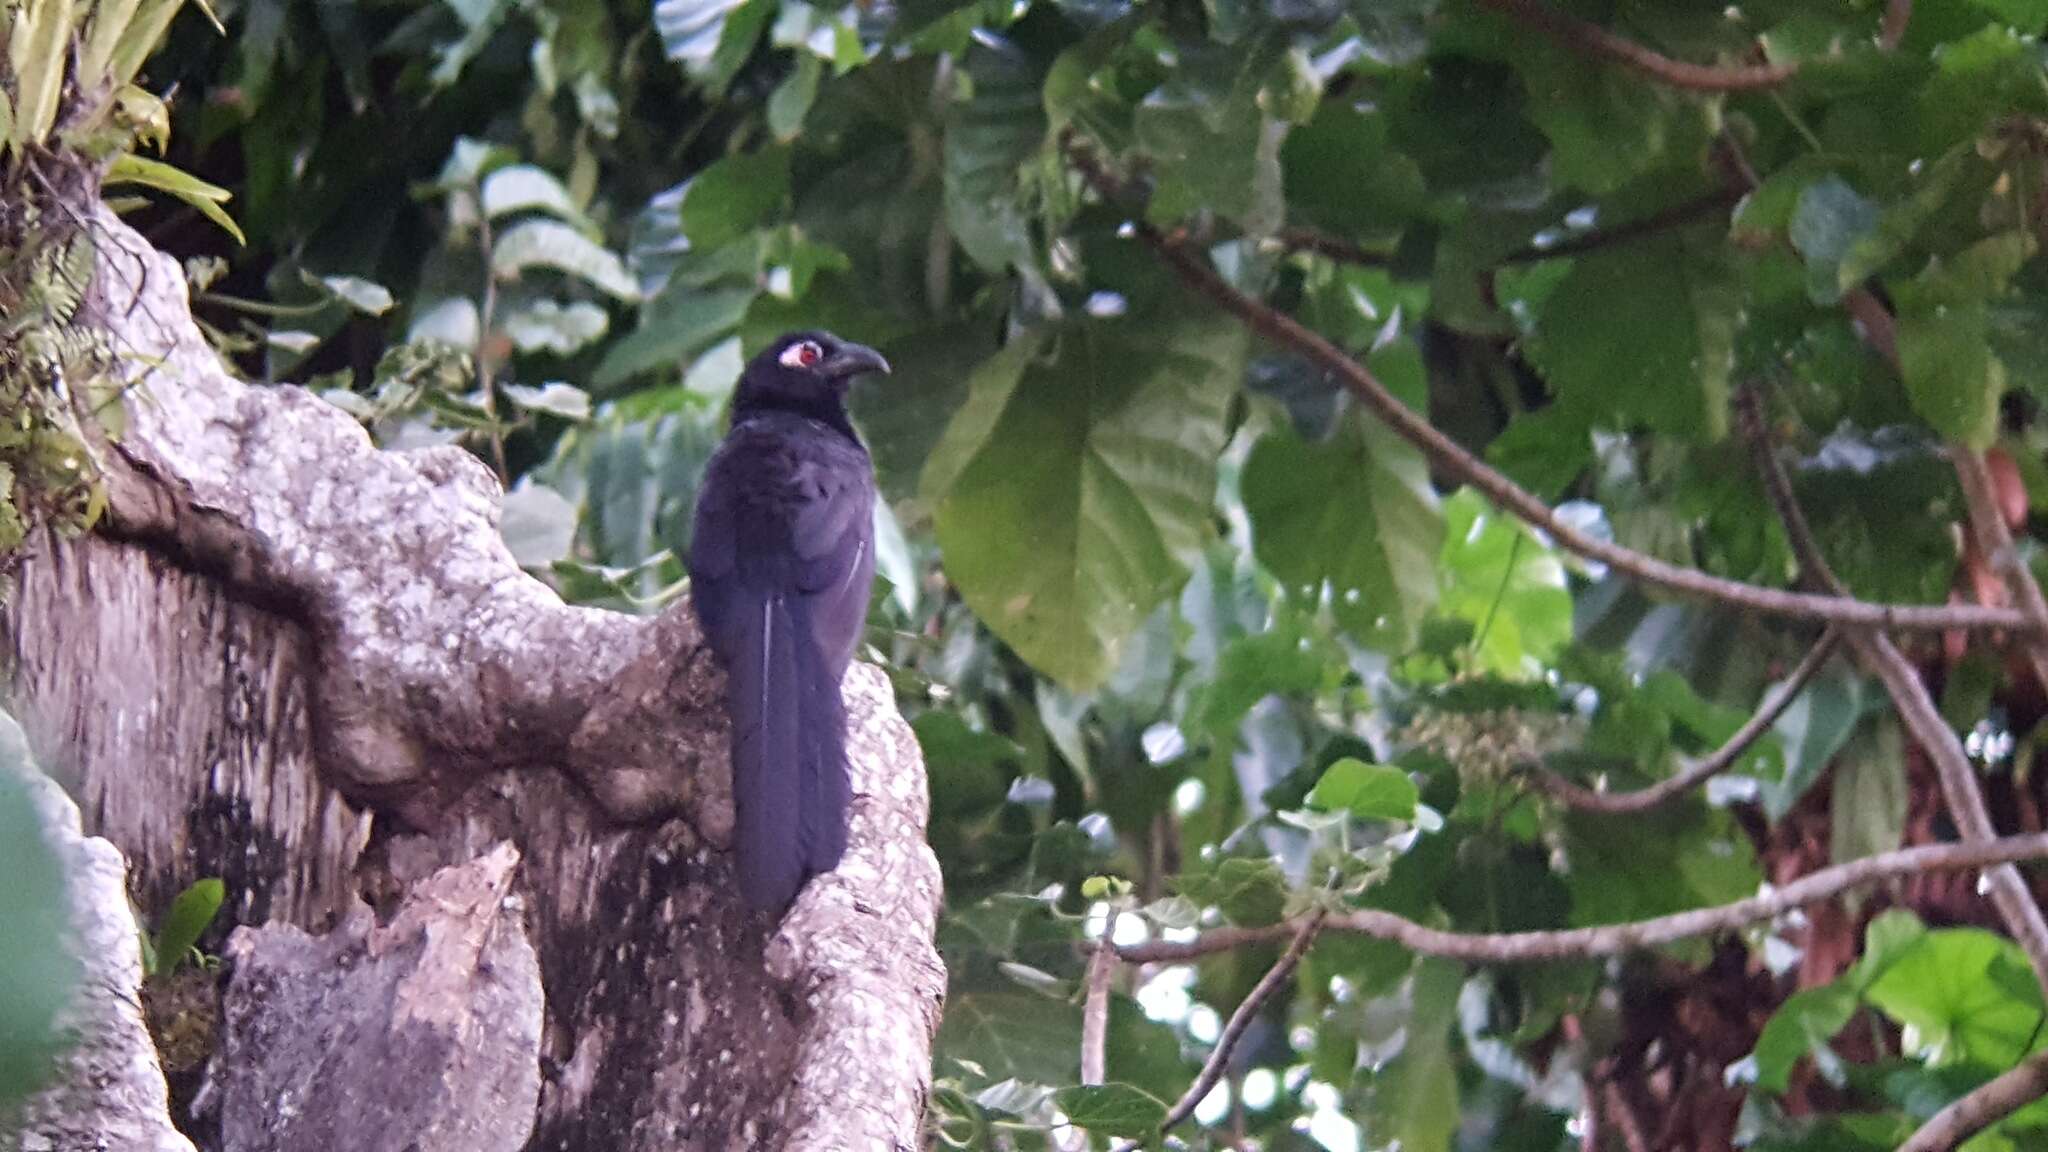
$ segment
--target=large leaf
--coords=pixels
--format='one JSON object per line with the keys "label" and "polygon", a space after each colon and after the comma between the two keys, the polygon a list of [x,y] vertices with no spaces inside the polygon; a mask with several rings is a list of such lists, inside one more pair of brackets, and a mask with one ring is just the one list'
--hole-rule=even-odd
{"label": "large leaf", "polygon": [[1268,432],[1255,444],[1242,476],[1242,492],[1258,558],[1286,585],[1316,589],[1328,586],[1339,621],[1359,640],[1395,650],[1409,643],[1437,595],[1437,565],[1444,538],[1443,518],[1420,453],[1383,426],[1354,409],[1323,444],[1307,443],[1287,429]]}
{"label": "large leaf", "polygon": [[1471,657],[1474,669],[1513,678],[1535,675],[1571,639],[1572,603],[1563,564],[1552,548],[1519,522],[1492,509],[1479,494],[1465,488],[1446,501],[1441,568],[1440,613],[1472,626]]}
{"label": "large leaf", "polygon": [[1899,953],[1867,989],[1868,1000],[1910,1031],[1908,1046],[1942,1063],[1975,1062],[2002,1068],[2042,1045],[2043,1000],[2024,952],[2013,941],[1980,929],[1956,928],[1928,932]]}
{"label": "large leaf", "polygon": [[1445,960],[1427,959],[1417,965],[1412,983],[1404,1042],[1398,1056],[1370,1073],[1364,1126],[1375,1147],[1398,1146],[1406,1152],[1448,1152],[1459,1121],[1458,1065],[1451,1037],[1463,976],[1462,968]]}
{"label": "large leaf", "polygon": [[965,67],[973,91],[970,98],[949,106],[944,145],[946,219],[957,241],[972,259],[986,269],[998,272],[1013,264],[1028,268],[1033,262],[1033,248],[1019,192],[1019,166],[1045,143],[1046,122],[1039,94],[1040,73],[1018,48],[992,37],[979,38],[966,56]]}
{"label": "large leaf", "polygon": [[654,23],[666,54],[683,66],[687,73],[717,93],[730,82],[758,41],[776,7],[772,0],[656,0],[652,7]]}
{"label": "large leaf", "polygon": [[171,165],[125,152],[114,160],[105,177],[106,185],[133,183],[168,193],[194,208],[241,243],[246,242],[244,234],[222,206],[231,197],[228,191],[191,175]]}
{"label": "large leaf", "polygon": [[935,505],[937,531],[948,575],[981,619],[1034,666],[1070,688],[1092,688],[1114,668],[1121,644],[1183,580],[1209,531],[1216,458],[1224,441],[1224,412],[1243,362],[1243,332],[1204,312],[1177,320],[1070,324],[1018,341],[977,370],[963,404],[926,466],[922,491]]}
{"label": "large leaf", "polygon": [[1740,299],[1717,258],[1701,255],[1680,236],[1670,235],[1581,257],[1543,303],[1528,353],[1567,409],[1599,427],[1617,428],[1638,422],[1670,434],[1710,439],[1724,434]]}
{"label": "large leaf", "polygon": [[502,279],[515,279],[530,268],[548,268],[579,279],[623,301],[639,300],[639,287],[620,258],[568,224],[550,219],[528,219],[514,226],[498,240],[492,254],[492,271]]}
{"label": "large leaf", "polygon": [[1166,1117],[1167,1107],[1163,1101],[1132,1085],[1112,1082],[1107,1084],[1063,1088],[1054,1096],[1059,1108],[1076,1127],[1110,1136],[1144,1138],[1153,1135]]}

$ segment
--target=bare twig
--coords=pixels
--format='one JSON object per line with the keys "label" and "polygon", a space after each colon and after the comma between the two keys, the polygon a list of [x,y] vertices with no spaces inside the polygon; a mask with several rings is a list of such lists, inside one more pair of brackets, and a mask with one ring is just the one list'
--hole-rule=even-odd
{"label": "bare twig", "polygon": [[[1950,817],[1966,843],[1977,845],[1992,843],[1996,834],[1974,770],[1959,740],[1944,719],[1917,671],[1886,635],[1851,632],[1847,638],[1862,664],[1884,685],[1906,731],[1925,752],[1935,770]],[[1757,396],[1747,388],[1737,396],[1736,410],[1751,444],[1768,496],[1782,521],[1804,582],[1833,590],[1843,588],[1821,550],[1768,436]],[[1987,869],[1984,879],[1987,893],[2013,937],[2027,953],[2044,992],[2048,994],[2048,921],[2015,867]]]}
{"label": "bare twig", "polygon": [[1231,1054],[1265,1004],[1292,976],[1295,969],[1324,926],[1327,916],[1326,910],[1318,909],[1301,918],[1294,929],[1294,938],[1288,949],[1264,975],[1232,1014],[1219,1035],[1216,1045],[1192,1084],[1169,1111],[1161,1126],[1161,1132],[1168,1132],[1189,1118],[1226,1071]]}
{"label": "bare twig", "polygon": [[494,243],[489,212],[484,210],[479,196],[478,209],[480,251],[485,277],[479,316],[479,323],[475,362],[481,405],[489,422],[488,434],[494,466],[501,486],[510,487],[510,478],[505,451],[503,428],[499,420],[495,392],[495,369],[491,341],[498,296],[498,289],[494,264]]}
{"label": "bare twig", "polygon": [[1900,1147],[1899,1152],[1951,1152],[1971,1137],[2026,1105],[2048,1094],[2048,1052],[2040,1052],[2028,1058],[2012,1069],[1968,1093],[1934,1115]]}
{"label": "bare twig", "polygon": [[[1493,934],[1464,934],[1434,929],[1381,909],[1358,909],[1330,916],[1325,928],[1391,940],[1419,954],[1478,963],[1509,964],[1614,956],[1733,929],[1781,915],[1859,887],[1926,872],[1979,870],[2020,860],[2048,858],[2048,832],[1979,842],[1923,845],[1867,857],[1815,871],[1784,886],[1742,901],[1649,919],[1580,929]],[[1116,948],[1123,961],[1136,963],[1185,961],[1300,931],[1301,919],[1256,929],[1221,928],[1183,941],[1158,940]]]}
{"label": "bare twig", "polygon": [[[1106,1076],[1106,1043],[1111,984],[1119,959],[1113,947],[1103,947],[1096,950],[1090,958],[1086,971],[1081,1043],[1081,1083],[1085,1085],[1102,1085]],[[1113,940],[1116,914],[1112,913],[1104,932],[1104,941]]]}
{"label": "bare twig", "polygon": [[[1530,244],[1501,257],[1501,265],[1524,265],[1585,254],[1626,243],[1693,222],[1738,203],[1745,190],[1732,188],[1720,190],[1620,224],[1564,236],[1550,244]],[[1306,227],[1290,227],[1277,232],[1273,241],[1284,250],[1314,253],[1342,263],[1373,267],[1387,267],[1393,262],[1393,255]]]}
{"label": "bare twig", "polygon": [[1913,12],[1913,0],[1889,0],[1880,26],[1879,45],[1888,51],[1896,50],[1902,42]]}
{"label": "bare twig", "polygon": [[[1336,377],[1365,407],[1439,466],[1471,485],[1510,513],[1542,530],[1566,550],[1608,565],[1644,583],[1669,592],[1716,601],[1761,614],[1881,628],[1926,631],[2002,629],[2021,632],[2033,627],[2018,611],[1967,605],[1888,605],[1752,585],[1685,568],[1587,534],[1557,516],[1547,503],[1465,450],[1394,396],[1371,372],[1320,335],[1234,288],[1181,242],[1140,220],[1132,227],[1190,287],[1238,317],[1257,333],[1302,355]],[[1067,152],[1079,171],[1105,198],[1122,199],[1123,186],[1070,134]]]}
{"label": "bare twig", "polygon": [[1537,0],[1481,0],[1482,4],[1546,34],[1580,52],[1626,68],[1656,82],[1675,88],[1705,92],[1749,91],[1777,86],[1796,74],[1797,63],[1751,66],[1707,66],[1676,60],[1601,27],[1562,13]]}
{"label": "bare twig", "polygon": [[[1978,552],[2011,592],[2021,612],[2035,623],[2048,626],[2048,600],[2018,551],[1998,498],[1996,487],[1984,455],[1964,444],[1953,444],[1948,451],[1964,497],[1967,524]],[[2048,687],[2048,638],[2032,636],[2022,639],[2020,647],[2037,679]]]}
{"label": "bare twig", "polygon": [[1671,777],[1639,790],[1615,793],[1595,791],[1539,767],[1530,769],[1527,777],[1538,790],[1576,809],[1609,814],[1634,813],[1650,810],[1690,790],[1733,766],[1773,725],[1832,656],[1840,639],[1840,632],[1831,628],[1821,637],[1773,695],[1720,748]]}

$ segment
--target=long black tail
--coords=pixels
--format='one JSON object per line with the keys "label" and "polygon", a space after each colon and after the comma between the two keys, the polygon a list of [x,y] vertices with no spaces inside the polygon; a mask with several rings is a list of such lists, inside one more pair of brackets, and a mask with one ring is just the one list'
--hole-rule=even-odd
{"label": "long black tail", "polygon": [[731,622],[737,641],[728,657],[728,710],[732,725],[732,765],[737,819],[735,833],[741,890],[750,905],[778,912],[786,908],[809,877],[837,866],[845,850],[851,793],[845,753],[845,719],[839,679],[816,643],[808,602],[803,597],[766,591],[746,604]]}

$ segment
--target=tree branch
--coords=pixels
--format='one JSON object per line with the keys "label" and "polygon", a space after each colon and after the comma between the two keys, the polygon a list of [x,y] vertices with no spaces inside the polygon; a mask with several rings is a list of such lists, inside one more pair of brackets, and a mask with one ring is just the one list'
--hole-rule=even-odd
{"label": "tree branch", "polygon": [[[1752,585],[1681,567],[1587,534],[1558,517],[1548,504],[1465,450],[1394,396],[1372,373],[1320,335],[1229,285],[1206,261],[1140,219],[1133,229],[1190,287],[1240,319],[1259,334],[1304,356],[1336,377],[1369,410],[1438,465],[1483,493],[1505,510],[1539,528],[1568,551],[1608,565],[1652,587],[1768,615],[1890,629],[1929,631],[2002,629],[2021,632],[2033,626],[2017,611],[1966,605],[1887,605]],[[1066,149],[1075,166],[1098,192],[1112,201],[1123,199],[1122,186],[1070,132]]]}
{"label": "tree branch", "polygon": [[[1375,909],[1357,909],[1330,915],[1325,928],[1391,940],[1419,954],[1476,963],[1516,964],[1620,955],[1770,919],[1859,887],[1927,872],[1975,870],[2048,856],[2048,832],[1977,842],[1917,846],[1872,856],[1818,870],[1777,889],[1733,903],[1637,921],[1578,929],[1494,934],[1463,934],[1428,927],[1393,913]],[[1216,929],[1183,941],[1158,940],[1115,948],[1124,961],[1132,963],[1182,962],[1300,931],[1302,919],[1262,927]]]}
{"label": "tree branch", "polygon": [[[1328,917],[1327,909],[1318,909],[1288,924],[1294,938],[1288,949],[1263,976],[1232,1014],[1219,1035],[1217,1043],[1192,1084],[1168,1112],[1159,1129],[1163,1135],[1188,1119],[1226,1071],[1231,1054],[1269,999],[1289,980],[1301,960],[1322,929]],[[1142,1145],[1132,1142],[1119,1147],[1118,1152],[1134,1152]]]}
{"label": "tree branch", "polygon": [[[1120,959],[1112,946],[1097,949],[1090,958],[1085,975],[1086,989],[1082,1022],[1080,1065],[1082,1085],[1100,1085],[1106,1078],[1106,1039],[1112,978]],[[1104,940],[1113,940],[1116,914],[1112,912],[1104,932]]]}
{"label": "tree branch", "polygon": [[[1883,683],[1907,733],[1922,747],[1934,767],[1950,816],[1965,842],[1980,845],[1993,842],[1996,834],[1973,768],[1961,744],[1940,713],[1918,672],[1885,634],[1851,632],[1847,638],[1862,664]],[[1838,591],[1843,586],[1827,563],[1768,436],[1759,400],[1752,389],[1744,389],[1736,398],[1736,410],[1771,501],[1784,526],[1804,582]],[[2048,922],[2017,869],[2008,866],[1988,870],[1984,876],[1987,892],[2013,937],[2027,953],[2044,992],[2048,995]]]}
{"label": "tree branch", "polygon": [[[1617,225],[1567,235],[1548,245],[1530,244],[1501,257],[1501,265],[1523,265],[1581,255],[1630,242],[1692,222],[1735,205],[1745,193],[1742,189],[1723,189]],[[1307,227],[1290,227],[1277,232],[1273,240],[1285,250],[1317,254],[1341,263],[1370,267],[1388,267],[1393,261],[1392,255]]]}
{"label": "tree branch", "polygon": [[1831,628],[1819,639],[1776,692],[1719,749],[1669,778],[1638,790],[1614,793],[1592,790],[1539,766],[1526,773],[1536,790],[1579,810],[1609,814],[1636,813],[1650,810],[1690,790],[1733,766],[1773,725],[1832,656],[1840,640],[1840,632]]}
{"label": "tree branch", "polygon": [[2039,1052],[2028,1058],[2012,1069],[1970,1092],[1935,1114],[1900,1147],[1899,1152],[1950,1152],[1973,1136],[2028,1104],[2048,1094],[2048,1052]]}
{"label": "tree branch", "polygon": [[1913,12],[1913,0],[1889,0],[1881,23],[1879,39],[1880,46],[1888,51],[1896,50],[1902,42]]}
{"label": "tree branch", "polygon": [[1690,91],[1709,92],[1747,91],[1775,87],[1797,73],[1797,64],[1719,67],[1694,64],[1670,58],[1599,26],[1556,11],[1539,0],[1480,0],[1481,4],[1548,35],[1576,51],[1628,69],[1657,83]]}

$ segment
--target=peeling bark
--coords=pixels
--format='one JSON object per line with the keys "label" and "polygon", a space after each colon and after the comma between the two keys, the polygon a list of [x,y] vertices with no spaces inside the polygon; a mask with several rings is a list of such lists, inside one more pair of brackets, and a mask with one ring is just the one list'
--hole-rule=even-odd
{"label": "peeling bark", "polygon": [[856,665],[846,681],[855,795],[851,847],[840,869],[811,883],[780,927],[738,904],[726,851],[732,819],[720,678],[684,605],[651,620],[568,606],[516,566],[497,533],[497,483],[477,461],[454,449],[379,452],[350,418],[297,388],[250,388],[227,375],[191,321],[180,269],[104,211],[95,219],[101,259],[92,302],[136,372],[125,435],[107,453],[111,514],[101,537],[39,545],[0,621],[0,652],[26,723],[83,800],[89,825],[130,853],[139,903],[156,910],[196,876],[225,875],[234,919],[360,937],[358,897],[389,913],[440,869],[469,864],[505,840],[521,855],[515,879],[546,998],[530,1149],[916,1148],[944,977],[932,940],[941,887],[923,836],[927,807],[922,761],[880,670]]}

